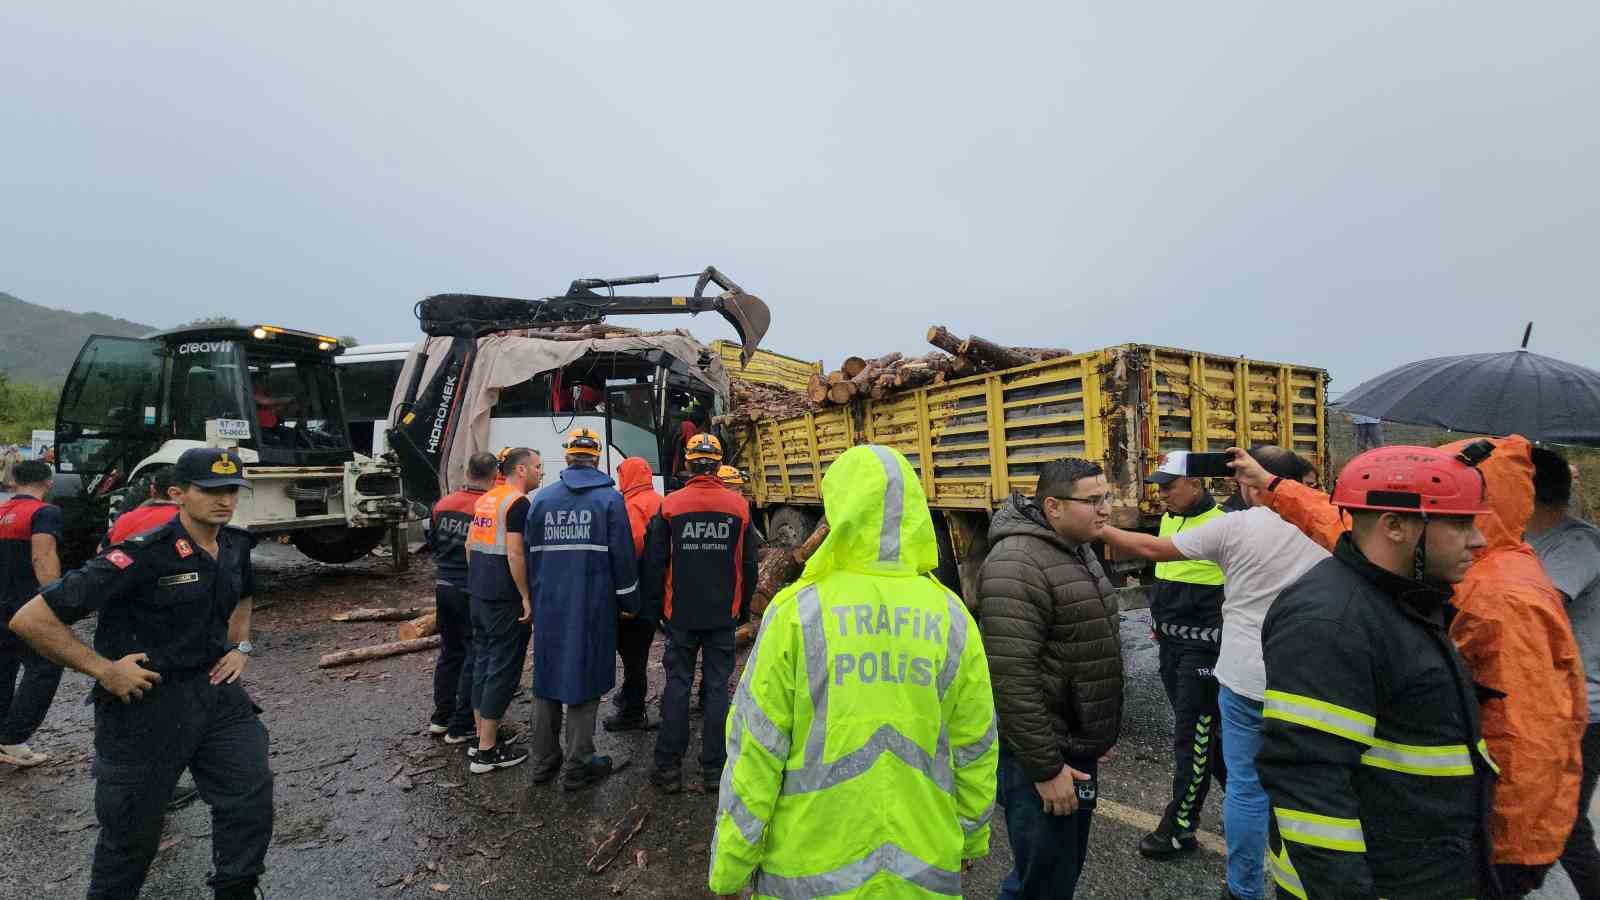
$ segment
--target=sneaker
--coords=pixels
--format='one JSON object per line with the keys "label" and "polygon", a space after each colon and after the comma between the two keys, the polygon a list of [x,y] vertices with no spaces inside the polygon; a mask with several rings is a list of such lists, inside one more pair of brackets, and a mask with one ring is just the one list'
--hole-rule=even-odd
{"label": "sneaker", "polygon": [[1164,825],[1140,840],[1137,851],[1146,858],[1157,860],[1166,860],[1197,851],[1200,847],[1195,834],[1179,835],[1169,832]]}
{"label": "sneaker", "polygon": [[681,771],[658,769],[651,770],[649,777],[650,783],[663,792],[669,794],[681,793],[683,786]]}
{"label": "sneaker", "polygon": [[612,774],[615,767],[612,759],[608,756],[596,755],[582,772],[576,776],[564,777],[561,785],[563,792],[573,792],[587,788],[597,783]]}
{"label": "sneaker", "polygon": [[7,763],[20,768],[34,767],[49,761],[49,755],[35,751],[25,743],[20,743],[11,745],[0,745],[0,763]]}
{"label": "sneaker", "polygon": [[446,730],[443,737],[444,743],[451,745],[456,745],[475,740],[476,736],[475,732],[469,732],[457,734]]}
{"label": "sneaker", "polygon": [[629,716],[620,713],[605,719],[602,724],[606,731],[613,733],[632,731],[653,731],[659,727],[659,721],[649,719],[647,715]]}
{"label": "sneaker", "polygon": [[438,736],[447,734],[449,727],[449,723],[451,716],[435,713],[430,719],[428,730],[431,735]]}
{"label": "sneaker", "polygon": [[513,767],[525,761],[529,757],[526,752],[512,750],[502,745],[498,744],[486,750],[480,750],[469,764],[469,769],[472,774],[485,774],[501,769]]}

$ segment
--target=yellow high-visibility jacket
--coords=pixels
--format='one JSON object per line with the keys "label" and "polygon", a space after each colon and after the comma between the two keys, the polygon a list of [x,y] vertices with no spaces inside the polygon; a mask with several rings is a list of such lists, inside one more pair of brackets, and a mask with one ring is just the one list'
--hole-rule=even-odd
{"label": "yellow high-visibility jacket", "polygon": [[742,677],[727,723],[728,761],[723,773],[708,885],[716,893],[735,893],[752,880],[756,896],[781,898],[961,896],[961,861],[987,855],[995,792],[998,746],[990,679],[978,627],[959,598],[931,577],[939,556],[932,521],[918,476],[901,454],[883,446],[859,446],[838,457],[821,482],[830,533],[796,583],[773,599]]}

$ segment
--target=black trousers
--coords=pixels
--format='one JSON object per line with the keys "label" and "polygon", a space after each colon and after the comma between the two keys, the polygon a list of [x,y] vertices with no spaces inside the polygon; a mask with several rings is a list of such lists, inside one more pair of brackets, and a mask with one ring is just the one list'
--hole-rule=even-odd
{"label": "black trousers", "polygon": [[125,705],[111,696],[97,696],[95,715],[95,806],[100,829],[92,865],[89,900],[132,900],[138,896],[160,842],[165,806],[183,769],[190,769],[203,800],[211,807],[214,872],[207,882],[217,893],[250,891],[262,873],[273,828],[273,777],[268,765],[268,733],[244,688],[237,683],[212,686],[203,671],[184,677],[169,677],[142,698]]}
{"label": "black trousers", "polygon": [[645,716],[645,706],[648,689],[646,670],[649,652],[655,636],[656,628],[655,623],[636,618],[619,621],[617,636],[617,651],[623,665],[623,681],[620,691],[619,710],[622,716],[629,718],[641,718]]}
{"label": "black trousers", "polygon": [[1582,777],[1576,823],[1560,860],[1581,900],[1600,900],[1600,850],[1597,850],[1595,835],[1588,813],[1600,775],[1600,723],[1592,723],[1587,726],[1582,739]]}
{"label": "black trousers", "polygon": [[704,705],[701,763],[704,776],[719,776],[726,761],[725,728],[730,702],[728,688],[735,664],[735,627],[691,631],[675,628],[669,623],[667,627],[667,642],[663,656],[666,673],[666,687],[662,703],[662,721],[654,753],[656,768],[663,770],[677,770],[689,744],[689,705],[697,656],[704,666],[702,694]]}
{"label": "black trousers", "polygon": [[1213,777],[1226,788],[1226,771],[1221,750],[1221,724],[1218,701],[1218,683],[1214,675],[1219,649],[1216,645],[1183,642],[1162,636],[1159,641],[1160,672],[1164,688],[1174,713],[1174,770],[1172,796],[1164,815],[1163,824],[1175,834],[1189,834],[1199,829],[1200,815]]}
{"label": "black trousers", "polygon": [[[62,675],[62,668],[39,655],[28,646],[19,642],[8,642],[0,652],[0,746],[26,743],[44,720],[53,701]],[[4,633],[4,626],[0,626],[0,633]]]}
{"label": "black trousers", "polygon": [[436,585],[436,602],[438,629],[441,639],[441,647],[434,674],[433,687],[435,721],[448,724],[450,733],[460,735],[473,733],[475,726],[473,721],[471,695],[474,651],[470,599],[465,589],[442,583]]}
{"label": "black trousers", "polygon": [[482,718],[496,720],[503,718],[512,697],[519,686],[531,637],[531,626],[518,621],[522,614],[522,605],[516,601],[486,601],[479,597],[472,597],[471,607],[474,659],[472,670],[472,706]]}

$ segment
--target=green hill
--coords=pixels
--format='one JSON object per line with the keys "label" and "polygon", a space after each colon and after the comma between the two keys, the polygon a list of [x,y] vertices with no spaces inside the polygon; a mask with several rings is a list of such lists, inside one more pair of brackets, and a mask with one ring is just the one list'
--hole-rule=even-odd
{"label": "green hill", "polygon": [[92,334],[137,337],[158,330],[154,327],[98,313],[76,313],[32,304],[0,291],[0,371],[13,381],[46,384],[58,386],[64,378],[85,338]]}

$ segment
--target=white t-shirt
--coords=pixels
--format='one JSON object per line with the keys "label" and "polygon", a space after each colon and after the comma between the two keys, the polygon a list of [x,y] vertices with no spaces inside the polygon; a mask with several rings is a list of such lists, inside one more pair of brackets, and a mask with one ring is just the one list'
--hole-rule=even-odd
{"label": "white t-shirt", "polygon": [[1263,618],[1280,593],[1330,554],[1268,508],[1255,507],[1211,520],[1200,527],[1175,534],[1172,539],[1178,551],[1191,560],[1208,560],[1217,563],[1225,575],[1221,647],[1215,673],[1220,683],[1236,693],[1259,702],[1264,701],[1266,682],[1261,636]]}

